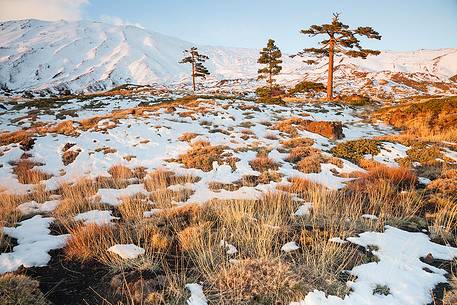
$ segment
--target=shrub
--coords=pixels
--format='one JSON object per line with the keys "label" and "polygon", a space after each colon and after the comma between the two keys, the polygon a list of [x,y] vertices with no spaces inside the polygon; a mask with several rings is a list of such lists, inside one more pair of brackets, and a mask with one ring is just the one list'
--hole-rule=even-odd
{"label": "shrub", "polygon": [[271,169],[272,170],[276,170],[279,168],[279,164],[272,159],[266,156],[257,156],[256,158],[250,161],[249,162],[250,165],[252,169],[256,171],[263,172]]}
{"label": "shrub", "polygon": [[436,159],[444,157],[443,156],[440,149],[438,146],[428,146],[420,144],[418,144],[407,150],[407,156],[408,154],[407,161],[410,162],[418,162],[422,164],[432,164],[437,162]]}
{"label": "shrub", "polygon": [[340,143],[331,149],[331,153],[337,157],[345,159],[357,163],[362,159],[364,155],[369,154],[374,156],[380,153],[379,144],[378,140],[366,139],[361,139],[357,140],[353,140]]}
{"label": "shrub", "polygon": [[298,134],[297,130],[304,130],[321,135],[330,139],[339,139],[344,137],[342,126],[342,122],[332,121],[318,121],[306,120],[302,118],[298,117],[294,117],[280,121],[273,127],[276,129],[283,132],[287,133],[295,138]]}
{"label": "shrub", "polygon": [[317,149],[312,147],[306,146],[297,146],[299,147],[292,148],[292,149],[286,159],[286,161],[290,162],[295,163],[301,160],[306,157],[314,155],[320,155],[320,151]]}
{"label": "shrub", "polygon": [[364,96],[356,94],[352,94],[354,95],[344,96],[342,98],[343,103],[348,104],[354,106],[362,106],[370,104],[372,102],[370,98],[368,96]]}
{"label": "shrub", "polygon": [[282,90],[279,86],[275,86],[272,90],[267,86],[263,87],[260,87],[256,89],[256,93],[259,98],[258,101],[264,103],[282,104],[283,102],[281,98],[281,96],[285,93],[283,89]]}
{"label": "shrub", "polygon": [[319,173],[321,170],[321,163],[322,159],[320,155],[311,155],[306,157],[305,157],[298,162],[297,166],[300,171],[304,173]]}
{"label": "shrub", "polygon": [[290,139],[281,141],[281,144],[286,148],[294,148],[300,146],[311,146],[314,144],[314,140],[310,138],[304,137],[297,137]]}
{"label": "shrub", "polygon": [[293,95],[297,93],[305,93],[309,92],[312,93],[316,93],[325,91],[325,87],[322,83],[318,83],[309,81],[302,81],[298,83],[294,86],[295,87],[289,89],[287,93],[289,94],[287,95]]}

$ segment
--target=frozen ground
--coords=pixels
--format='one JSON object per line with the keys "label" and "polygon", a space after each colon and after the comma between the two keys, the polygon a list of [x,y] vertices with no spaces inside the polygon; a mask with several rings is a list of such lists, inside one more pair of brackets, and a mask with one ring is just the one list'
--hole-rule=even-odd
{"label": "frozen ground", "polygon": [[[51,133],[36,136],[34,146],[27,153],[40,164],[34,167],[53,176],[41,183],[48,190],[55,190],[64,182],[75,182],[82,178],[110,177],[109,168],[121,164],[132,169],[142,167],[149,172],[158,169],[166,169],[181,175],[191,175],[200,178],[197,182],[170,186],[171,189],[188,189],[192,194],[187,198],[174,204],[202,203],[212,199],[255,199],[266,192],[276,189],[277,184],[287,185],[290,177],[302,177],[333,189],[343,188],[350,179],[345,174],[364,170],[349,161],[341,160],[341,166],[329,163],[322,164],[320,172],[304,174],[286,160],[287,154],[281,151],[281,141],[289,139],[288,135],[273,128],[275,122],[295,116],[317,121],[339,121],[343,123],[344,140],[374,137],[394,133],[387,125],[364,122],[356,110],[346,106],[323,104],[262,105],[238,100],[203,100],[197,107],[177,106],[173,109],[161,108],[114,120],[106,117],[90,130],[84,130],[74,122],[79,135],[73,136]],[[407,232],[388,226],[383,233],[367,232],[344,240],[336,236],[330,239],[337,243],[352,243],[366,248],[378,257],[379,261],[360,265],[349,271],[356,279],[346,284],[353,290],[344,299],[316,290],[297,303],[301,305],[341,304],[366,305],[371,304],[420,305],[432,302],[430,292],[439,282],[446,282],[445,271],[423,262],[419,259],[430,254],[436,259],[451,260],[457,256],[457,249],[432,243],[426,234]],[[45,203],[27,202],[18,207],[23,215],[39,214],[10,227],[3,228],[3,233],[17,239],[18,243],[10,252],[0,254],[0,273],[16,270],[20,266],[45,266],[50,259],[48,250],[64,247],[67,235],[51,236],[49,228],[54,219],[45,216],[58,206],[58,197]],[[238,160],[234,167],[216,162],[209,171],[186,167],[174,160],[188,151],[196,141],[207,141],[212,145],[224,145],[224,153],[229,153]],[[261,175],[249,165],[260,147],[269,148],[268,156],[279,164],[280,181],[242,187],[236,190],[212,190],[210,183],[233,184],[247,175]],[[24,152],[17,143],[0,147],[0,189],[6,193],[24,194],[33,191],[36,185],[21,184],[13,171],[13,162],[18,160]],[[134,107],[141,101],[105,97],[97,109],[77,109],[89,102],[65,104],[61,109],[76,110],[78,117],[70,118],[76,121],[98,115],[108,114],[116,108]],[[122,198],[140,193],[148,195],[148,191],[142,183],[133,179],[130,185],[120,189],[103,188],[98,190],[97,196],[101,203],[116,207]],[[405,156],[407,147],[397,143],[382,142],[380,154],[367,157],[390,166],[398,166],[395,160]],[[75,216],[75,220],[90,224],[109,224],[118,219],[109,211],[92,210]],[[11,119],[27,115],[26,110],[8,112],[0,121],[2,132],[29,126],[29,116],[17,122]],[[309,131],[299,130],[298,136],[314,139],[313,146],[327,155],[337,142]],[[109,250],[123,258],[130,259],[143,254],[145,250],[132,244],[114,246]],[[192,294],[187,303],[193,305],[208,304],[201,285],[194,283],[186,286]],[[68,150],[79,152],[75,160],[66,166],[62,160],[62,150],[67,143],[75,144]],[[308,215],[313,203],[304,202],[294,214],[300,217]],[[56,121],[55,110],[49,114],[41,114],[34,118],[36,122]],[[282,246],[283,253],[300,249],[294,240]],[[226,248],[228,254],[236,254],[238,249],[222,240],[220,246]],[[196,137],[189,142],[179,139],[185,133],[196,133]],[[379,286],[390,291],[387,295],[374,293]],[[152,211],[145,213],[145,218],[155,213],[154,202],[150,202]],[[377,215],[365,215],[370,220]],[[454,157],[453,152],[448,150],[449,157]]]}
{"label": "frozen ground", "polygon": [[[279,120],[306,115],[306,119],[318,121],[342,121],[345,140],[382,135],[394,132],[391,128],[382,124],[376,125],[367,123],[357,116],[357,112],[350,107],[326,104],[319,106],[311,104],[296,104],[292,106],[260,105],[245,101],[219,100],[214,105],[202,102],[199,107],[210,109],[207,113],[192,112],[191,116],[185,116],[189,109],[178,107],[171,113],[167,113],[165,108],[151,112],[145,112],[143,116],[133,116],[114,122],[107,119],[101,120],[95,129],[80,132],[78,137],[58,134],[48,134],[37,137],[34,146],[30,152],[34,160],[42,164],[35,168],[54,176],[44,183],[49,190],[56,189],[62,182],[72,182],[84,177],[109,176],[108,170],[112,165],[121,164],[131,168],[144,167],[149,171],[160,168],[167,169],[182,175],[190,174],[201,178],[199,182],[190,186],[195,192],[186,202],[203,202],[212,198],[256,198],[261,192],[275,188],[276,183],[254,187],[244,187],[236,191],[221,191],[216,193],[208,189],[209,182],[232,183],[239,180],[245,175],[260,175],[250,167],[249,162],[256,157],[256,148],[261,147],[271,148],[269,156],[280,164],[279,172],[283,175],[282,183],[286,183],[288,178],[295,176],[306,178],[333,188],[342,188],[345,182],[351,180],[338,175],[362,169],[344,159],[342,168],[329,164],[323,164],[321,173],[304,174],[294,168],[292,164],[284,160],[288,155],[279,151],[281,140],[288,139],[288,136],[269,126]],[[228,164],[215,164],[211,171],[205,173],[201,170],[184,168],[181,163],[167,161],[175,158],[189,150],[192,144],[178,139],[184,133],[194,133],[198,135],[192,142],[205,140],[214,145],[224,145],[226,150],[239,160],[234,171]],[[12,144],[1,148],[0,162],[4,165],[0,170],[0,184],[10,192],[21,193],[31,191],[34,186],[21,184],[13,174],[11,162],[18,160],[23,152],[19,145]],[[133,184],[126,189],[98,191],[103,202],[114,205],[120,197],[139,192],[146,192],[141,185]],[[335,142],[317,134],[301,130],[299,136],[308,137],[314,140],[314,147],[328,152]],[[132,101],[120,101],[115,99],[107,108],[88,112],[84,109],[82,117],[74,118],[76,120],[110,112],[115,105],[131,106]],[[62,160],[62,149],[66,143],[76,144],[69,149],[80,152],[74,162],[65,166]],[[404,147],[391,146],[389,153],[382,152],[377,158],[387,163],[392,163],[397,156],[392,150],[398,150],[400,155]],[[102,148],[110,148],[114,151],[105,155]],[[135,156],[131,159],[126,161],[125,156]],[[255,106],[254,110],[241,110]],[[110,100],[103,98],[105,103]]]}

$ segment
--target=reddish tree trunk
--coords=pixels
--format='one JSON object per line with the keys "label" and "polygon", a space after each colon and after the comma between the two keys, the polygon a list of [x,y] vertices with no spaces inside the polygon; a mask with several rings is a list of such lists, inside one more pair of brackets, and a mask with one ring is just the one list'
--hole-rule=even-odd
{"label": "reddish tree trunk", "polygon": [[272,55],[271,57],[271,53],[269,50],[269,56],[270,60],[269,67],[269,86],[270,88],[269,93],[269,97],[271,101],[273,95],[272,92],[273,87],[272,84],[273,83],[272,78],[272,66],[271,61]]}
{"label": "reddish tree trunk", "polygon": [[196,89],[195,78],[195,61],[194,54],[195,53],[191,52],[192,56],[192,79],[193,89],[194,93]]}
{"label": "reddish tree trunk", "polygon": [[328,71],[327,90],[327,99],[332,101],[333,97],[333,81],[334,61],[334,46],[335,42],[333,38],[333,37],[330,38],[329,47],[329,62]]}

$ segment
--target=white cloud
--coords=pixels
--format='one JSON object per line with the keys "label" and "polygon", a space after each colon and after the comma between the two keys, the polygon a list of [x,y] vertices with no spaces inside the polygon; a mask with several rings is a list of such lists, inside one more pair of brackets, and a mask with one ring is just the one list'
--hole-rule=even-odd
{"label": "white cloud", "polygon": [[141,24],[137,23],[133,23],[128,21],[126,21],[119,17],[117,16],[103,15],[101,16],[100,17],[100,21],[111,24],[116,25],[132,25],[141,28],[145,29],[144,28]]}
{"label": "white cloud", "polygon": [[58,20],[62,19],[67,20],[77,20],[81,18],[81,10],[83,5],[88,4],[89,0],[0,0],[0,20],[16,20],[32,18],[46,20]]}

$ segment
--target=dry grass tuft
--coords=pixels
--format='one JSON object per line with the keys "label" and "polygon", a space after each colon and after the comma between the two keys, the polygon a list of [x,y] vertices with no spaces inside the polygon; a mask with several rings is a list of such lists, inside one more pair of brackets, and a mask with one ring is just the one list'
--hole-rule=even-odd
{"label": "dry grass tuft", "polygon": [[[159,169],[148,174],[148,175],[144,180],[144,186],[147,191],[151,192],[150,197],[151,201],[153,201],[158,208],[168,208],[172,206],[174,201],[184,201],[188,199],[190,195],[192,195],[194,191],[186,187],[186,184],[198,182],[200,178],[192,175],[177,175],[173,172]],[[167,188],[173,185],[179,185],[178,190],[171,190]]]}
{"label": "dry grass tuft", "polygon": [[38,169],[34,169],[35,166],[42,165],[39,163],[26,158],[17,161],[13,163],[13,172],[17,177],[18,181],[23,184],[37,184],[41,181],[50,179],[52,176]]}
{"label": "dry grass tuft", "polygon": [[393,186],[398,190],[409,190],[413,189],[417,183],[417,178],[413,171],[406,168],[401,167],[397,168],[393,168],[381,165],[370,169],[370,170],[365,173],[360,175],[359,178],[350,184],[350,188],[357,190],[367,189],[368,188],[375,185],[381,181],[386,181]]}
{"label": "dry grass tuft", "polygon": [[302,159],[297,163],[297,167],[301,172],[306,173],[319,173],[321,170],[321,165],[322,159],[320,155],[321,154],[317,155],[311,155],[306,157]]}
{"label": "dry grass tuft", "polygon": [[28,277],[24,275],[19,275],[8,273],[0,276],[0,299],[1,304],[6,305],[47,305],[51,304],[49,303],[39,288],[39,282]]}
{"label": "dry grass tuft", "polygon": [[80,152],[79,151],[71,150],[66,150],[62,155],[62,161],[65,166],[66,166],[72,163],[76,159]]}
{"label": "dry grass tuft", "polygon": [[216,287],[218,294],[221,298],[221,304],[276,304],[280,300],[285,304],[303,297],[301,290],[301,280],[299,275],[294,269],[292,265],[279,259],[246,259],[235,262],[226,269],[216,273],[210,279],[211,284]]}
{"label": "dry grass tuft", "polygon": [[314,140],[309,138],[303,137],[296,137],[294,138],[282,141],[281,142],[282,145],[286,148],[293,148],[301,146],[311,146],[314,144]]}
{"label": "dry grass tuft", "polygon": [[203,210],[201,206],[194,204],[189,204],[179,207],[175,207],[162,210],[155,214],[154,215],[155,221],[161,226],[168,227],[172,231],[178,232],[182,230],[191,224],[196,223],[202,216]]}
{"label": "dry grass tuft", "polygon": [[193,139],[198,136],[198,134],[190,132],[186,132],[182,134],[178,139],[180,141],[190,142]]}
{"label": "dry grass tuft", "polygon": [[65,254],[68,259],[81,261],[83,263],[93,259],[101,258],[106,256],[106,250],[114,244],[112,242],[115,231],[114,227],[110,225],[101,226],[93,224],[87,225],[79,225],[69,230],[71,236],[65,248]]}
{"label": "dry grass tuft", "polygon": [[20,212],[17,210],[17,206],[26,200],[23,196],[5,193],[0,193],[0,203],[1,201],[0,210],[0,227],[5,226],[11,226],[15,224],[19,220],[21,216]]}
{"label": "dry grass tuft", "polygon": [[455,194],[455,193],[457,189],[457,169],[451,169],[447,170],[444,170],[438,178],[434,180],[429,184],[427,185],[427,189],[436,191],[444,194],[451,195]]}
{"label": "dry grass tuft", "polygon": [[27,130],[17,130],[19,131],[15,131],[7,133],[1,133],[0,136],[0,145],[4,146],[13,143],[18,143],[25,140],[30,137],[31,133]]}
{"label": "dry grass tuft", "polygon": [[280,131],[288,134],[293,137],[298,136],[298,130],[304,130],[319,134],[330,139],[339,139],[344,137],[341,122],[319,121],[312,121],[297,117],[291,118],[279,121],[274,127],[276,129]]}
{"label": "dry grass tuft", "polygon": [[179,160],[186,168],[195,168],[200,169],[206,172],[213,170],[213,162],[217,161],[219,164],[223,164],[223,156],[222,156],[224,149],[222,146],[211,146],[209,142],[201,141],[192,144],[192,148],[184,154],[180,155]]}
{"label": "dry grass tuft", "polygon": [[[67,259],[79,261],[83,263],[93,260],[95,260],[115,270],[127,270],[132,269],[137,270],[154,269],[160,260],[164,258],[161,251],[165,251],[169,244],[165,237],[161,234],[156,226],[149,226],[142,222],[140,223],[123,223],[116,225],[105,225],[101,226],[93,224],[85,225],[78,225],[69,229],[70,237],[65,248],[65,254]],[[145,254],[135,259],[123,259],[114,254],[106,250],[116,244],[134,244],[145,249]]]}
{"label": "dry grass tuft", "polygon": [[317,149],[312,147],[306,146],[297,146],[293,148],[292,148],[288,155],[286,159],[286,161],[290,162],[295,163],[299,161],[303,158],[313,155],[320,155],[320,151]]}
{"label": "dry grass tuft", "polygon": [[115,179],[119,179],[123,180],[132,178],[134,175],[133,171],[129,168],[127,166],[121,165],[113,165],[108,171],[109,174]]}
{"label": "dry grass tuft", "polygon": [[117,209],[121,215],[123,220],[128,221],[139,221],[143,219],[144,212],[151,209],[151,205],[147,198],[143,195],[139,194],[134,196],[121,198],[121,204],[117,206]]}
{"label": "dry grass tuft", "polygon": [[96,209],[103,209],[103,206],[95,196],[98,190],[98,185],[93,180],[84,179],[71,184],[65,183],[60,186],[59,190],[62,196],[59,204],[53,212],[54,216],[64,223],[71,220],[72,217],[80,213]]}
{"label": "dry grass tuft", "polygon": [[252,169],[256,171],[263,172],[270,170],[277,170],[279,167],[279,163],[278,163],[271,158],[267,156],[267,154],[263,152],[259,152],[256,158],[250,161],[249,162],[250,165]]}

